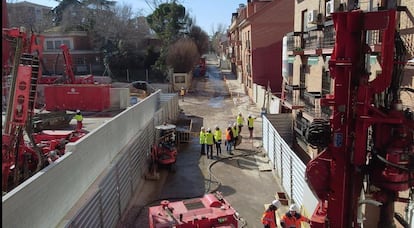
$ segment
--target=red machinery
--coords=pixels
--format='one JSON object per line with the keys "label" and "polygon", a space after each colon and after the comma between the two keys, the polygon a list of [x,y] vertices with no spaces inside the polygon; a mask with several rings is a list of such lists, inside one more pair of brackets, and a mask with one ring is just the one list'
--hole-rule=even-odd
{"label": "red machinery", "polygon": [[199,64],[200,70],[200,76],[202,76],[202,77],[206,75],[206,57],[201,57],[200,60]]}
{"label": "red machinery", "polygon": [[149,207],[149,228],[164,227],[189,228],[200,228],[221,227],[223,228],[238,227],[240,220],[236,211],[223,197],[218,191],[216,194],[207,194],[200,198],[191,199],[177,202],[170,202],[166,200],[162,201],[160,206]]}
{"label": "red machinery", "polygon": [[151,151],[152,166],[153,166],[154,170],[158,165],[168,167],[172,170],[174,170],[177,156],[177,151],[175,139],[176,133],[176,126],[172,124],[164,124],[155,127],[157,132],[156,133],[156,143],[152,146]]}
{"label": "red machinery", "polygon": [[[378,220],[375,225],[379,227],[394,227],[394,202],[398,201],[413,204],[414,182],[414,153],[413,136],[414,124],[412,113],[408,110],[403,110],[399,96],[401,79],[405,61],[405,50],[404,45],[396,32],[396,10],[388,10],[372,12],[357,11],[333,13],[333,20],[336,33],[336,41],[329,64],[330,72],[335,84],[334,94],[327,96],[322,100],[322,104],[330,106],[332,110],[330,121],[330,131],[331,139],[326,148],[314,159],[308,163],[306,173],[308,183],[320,200],[319,204],[312,217],[312,227],[331,227],[338,228],[359,227],[363,226],[360,211],[363,205],[368,203],[376,206],[380,205]],[[378,60],[383,69],[372,82],[365,67],[365,57],[372,51],[366,42],[369,30],[375,30],[376,34],[380,35],[381,47]],[[398,192],[410,190],[411,199],[398,197]],[[408,228],[408,223],[399,216],[395,216],[400,223]],[[370,210],[364,213],[369,214]]]}
{"label": "red machinery", "polygon": [[110,85],[106,84],[95,84],[93,75],[90,75],[75,77],[73,69],[73,64],[71,55],[68,48],[64,43],[60,47],[63,53],[65,64],[65,76],[62,84],[56,84],[59,80],[54,77],[45,77],[40,81],[47,84],[44,89],[45,101],[45,109],[49,111],[76,110],[91,111],[103,111],[110,108]]}
{"label": "red machinery", "polygon": [[42,37],[32,34],[29,40],[27,33],[22,29],[7,29],[3,28],[3,39],[11,41],[15,44],[14,59],[12,68],[12,78],[4,130],[2,137],[2,189],[5,193],[41,169],[45,164],[46,158],[51,150],[59,150],[59,154],[64,154],[64,144],[70,141],[76,141],[86,133],[69,131],[61,132],[49,132],[33,133],[33,121],[37,91],[38,80],[42,74],[39,65],[39,59],[41,58],[42,48],[38,43],[42,44]]}
{"label": "red machinery", "polygon": [[75,75],[73,69],[73,63],[71,55],[68,46],[64,44],[63,43],[60,47],[61,50],[64,58],[65,66],[65,74],[62,81],[60,76],[44,76],[40,78],[39,83],[40,84],[55,84],[59,83],[70,84],[94,84],[94,80],[93,75],[89,75],[80,77],[75,77]]}
{"label": "red machinery", "polygon": [[84,77],[82,77],[76,78],[74,74],[73,67],[73,63],[72,58],[70,54],[69,49],[66,44],[62,44],[60,47],[62,50],[65,62],[65,73],[68,78],[66,81],[67,84],[94,84],[94,82],[93,75],[88,75]]}

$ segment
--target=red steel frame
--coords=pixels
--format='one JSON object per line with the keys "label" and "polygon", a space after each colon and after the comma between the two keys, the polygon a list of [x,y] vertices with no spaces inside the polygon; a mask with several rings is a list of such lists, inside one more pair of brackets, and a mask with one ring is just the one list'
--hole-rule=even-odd
{"label": "red steel frame", "polygon": [[[333,227],[338,228],[359,227],[357,219],[357,210],[359,206],[359,197],[363,186],[364,172],[361,171],[366,164],[367,158],[370,155],[367,150],[368,128],[371,126],[378,130],[374,133],[374,143],[376,148],[383,148],[390,147],[386,151],[386,159],[402,165],[408,165],[402,161],[403,148],[409,148],[408,153],[413,153],[411,138],[414,126],[412,121],[405,119],[401,111],[392,111],[384,112],[373,105],[373,96],[384,91],[390,87],[394,63],[394,45],[396,25],[396,11],[392,10],[373,12],[363,12],[358,10],[350,12],[340,12],[332,14],[336,33],[336,40],[329,64],[330,73],[335,82],[334,93],[322,100],[323,104],[331,106],[333,112],[330,120],[332,131],[332,141],[326,150],[321,153],[314,159],[308,163],[306,173],[308,181],[314,192],[320,200],[319,204],[312,217],[312,227]],[[370,177],[381,189],[380,194],[385,206],[384,210],[388,212],[382,220],[388,222],[393,219],[393,204],[399,191],[409,189],[409,179],[414,177],[412,173],[401,174],[391,168],[386,168],[377,168],[369,173]],[[369,75],[365,69],[365,55],[369,53],[371,48],[365,43],[367,30],[380,30],[382,35],[381,58],[379,62],[382,68],[382,73],[378,75],[375,80],[369,82]],[[396,181],[391,184],[380,184],[385,181]],[[399,181],[408,182],[404,184],[395,184]],[[394,137],[397,131],[400,137]]]}

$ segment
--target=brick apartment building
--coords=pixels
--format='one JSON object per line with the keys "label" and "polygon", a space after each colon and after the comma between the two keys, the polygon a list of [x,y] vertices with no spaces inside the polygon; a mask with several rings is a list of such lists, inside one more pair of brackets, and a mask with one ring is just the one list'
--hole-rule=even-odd
{"label": "brick apartment building", "polygon": [[43,48],[44,48],[43,56],[44,74],[62,74],[64,71],[64,59],[60,47],[63,43],[68,46],[71,54],[74,67],[75,74],[98,74],[104,72],[103,57],[102,50],[95,50],[92,44],[87,32],[83,31],[75,31],[63,32],[56,30],[57,27],[52,30],[46,31],[42,33],[44,40]]}
{"label": "brick apartment building", "polygon": [[[309,158],[313,158],[318,152],[308,145],[305,138],[305,130],[314,119],[328,119],[330,112],[330,108],[320,106],[320,100],[325,94],[330,94],[333,90],[334,83],[330,76],[328,64],[333,48],[335,40],[335,32],[331,15],[332,12],[344,10],[349,10],[353,8],[346,0],[303,0],[299,1],[295,1],[295,14],[294,30],[287,34],[287,51],[284,57],[283,80],[283,108],[285,112],[292,112],[295,120],[295,134],[298,147],[308,154]],[[401,38],[406,46],[408,58],[414,57],[414,25],[412,19],[412,12],[414,12],[414,1],[405,0],[400,2],[403,10],[399,12]],[[368,65],[372,79],[381,72],[381,67],[378,61],[379,45],[380,43],[378,31],[369,32],[369,44],[372,50]],[[402,85],[404,87],[414,87],[414,73],[412,67],[406,67]],[[372,6],[367,2],[361,2],[357,7],[365,11],[376,11],[381,2],[382,1],[373,1]],[[403,101],[404,107],[413,109],[414,102],[408,93],[401,93],[401,98]]]}
{"label": "brick apartment building", "polygon": [[270,86],[272,93],[280,93],[282,82],[281,72],[282,54],[282,40],[284,35],[293,29],[293,12],[294,2],[290,0],[265,0],[248,0],[246,5],[240,4],[237,12],[232,14],[232,23],[230,27],[228,36],[229,40],[230,57],[232,64],[232,70],[237,75],[239,80],[244,86],[249,95],[252,96],[252,91],[253,84],[257,84],[266,87]]}

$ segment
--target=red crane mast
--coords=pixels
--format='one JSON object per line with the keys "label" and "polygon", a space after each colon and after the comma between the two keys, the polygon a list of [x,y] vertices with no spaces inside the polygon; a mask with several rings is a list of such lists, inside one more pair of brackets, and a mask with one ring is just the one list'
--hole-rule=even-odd
{"label": "red crane mast", "polygon": [[[358,212],[362,204],[369,202],[380,206],[380,216],[378,226],[391,227],[394,223],[394,202],[400,200],[397,193],[414,188],[414,153],[413,138],[414,122],[412,118],[407,117],[404,113],[398,91],[398,74],[404,66],[404,61],[400,61],[405,53],[401,49],[401,41],[396,31],[396,10],[388,10],[372,12],[364,12],[359,10],[348,12],[338,12],[333,14],[333,20],[336,33],[336,40],[329,64],[329,69],[335,84],[334,93],[322,100],[323,105],[332,107],[332,114],[330,119],[331,133],[331,140],[327,148],[314,159],[308,163],[306,172],[307,180],[320,202],[312,217],[312,227],[333,227],[338,228],[361,227],[362,222],[359,216]],[[378,60],[383,71],[370,82],[370,73],[366,70],[365,59],[372,51],[366,40],[368,31],[376,31],[382,41]],[[382,96],[386,97],[384,104],[379,103],[376,98]],[[363,199],[361,191],[373,197],[368,200]]]}

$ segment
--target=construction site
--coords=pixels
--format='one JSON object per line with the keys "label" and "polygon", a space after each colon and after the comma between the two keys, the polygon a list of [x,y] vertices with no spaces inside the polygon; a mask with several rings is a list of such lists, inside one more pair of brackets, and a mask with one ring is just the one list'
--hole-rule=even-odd
{"label": "construction site", "polygon": [[[184,228],[207,227],[264,227],[263,212],[272,205],[276,208],[272,225],[286,227],[286,219],[293,213],[304,218],[295,227],[385,227],[412,228],[414,223],[414,117],[410,103],[403,101],[401,94],[412,94],[412,87],[403,87],[407,58],[407,45],[397,31],[397,13],[408,10],[401,7],[367,12],[359,9],[331,12],[336,38],[323,73],[329,76],[329,93],[310,92],[313,80],[304,81],[305,73],[315,73],[316,64],[312,65],[302,49],[293,51],[291,61],[292,69],[281,94],[271,93],[271,84],[247,86],[230,67],[224,67],[215,52],[200,56],[196,74],[182,73],[172,74],[170,83],[157,84],[146,81],[112,82],[110,77],[75,74],[69,47],[62,43],[60,50],[64,59],[64,76],[47,76],[42,74],[42,36],[22,28],[3,28],[3,98],[2,133],[2,227],[179,227]],[[367,37],[377,32],[378,43],[371,49]],[[220,144],[212,134],[215,129],[219,132]],[[295,63],[309,61],[296,70]],[[325,65],[321,49],[318,61]],[[238,140],[230,140],[232,134],[238,135]]]}

